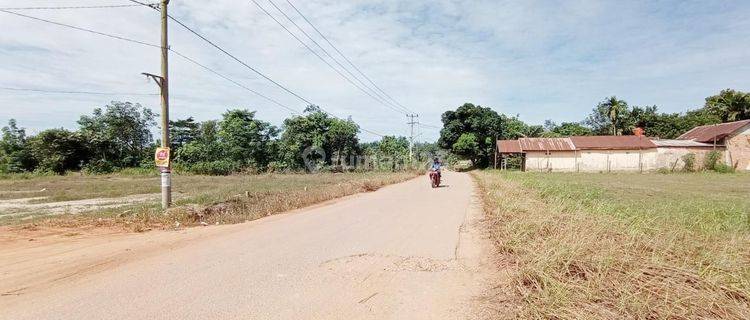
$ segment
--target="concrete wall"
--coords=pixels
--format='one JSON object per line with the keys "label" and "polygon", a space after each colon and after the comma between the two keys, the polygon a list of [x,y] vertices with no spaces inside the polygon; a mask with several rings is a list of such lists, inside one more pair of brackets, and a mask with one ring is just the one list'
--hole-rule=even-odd
{"label": "concrete wall", "polygon": [[576,171],[576,156],[574,151],[562,151],[558,152],[552,152],[548,155],[544,152],[526,152],[526,171],[557,172],[572,172]]}
{"label": "concrete wall", "polygon": [[647,150],[585,150],[576,152],[572,151],[560,152],[552,152],[548,155],[544,152],[526,152],[526,171],[554,172],[600,172],[623,171],[645,171],[656,170],[657,156],[656,148]]}
{"label": "concrete wall", "polygon": [[656,169],[656,157],[657,153],[656,149],[649,149],[645,150],[583,150],[579,152],[579,171],[584,172],[601,172],[624,171],[648,171]]}
{"label": "concrete wall", "polygon": [[[683,157],[690,153],[695,154],[695,170],[699,170],[703,169],[704,160],[707,154],[713,150],[713,148],[685,147],[659,147],[657,149],[656,168],[663,168],[671,170],[684,170],[684,164]],[[723,147],[716,150],[723,152]]]}
{"label": "concrete wall", "polygon": [[739,170],[744,171],[750,171],[750,125],[740,130],[736,133],[725,140],[726,146],[726,157],[727,163]]}

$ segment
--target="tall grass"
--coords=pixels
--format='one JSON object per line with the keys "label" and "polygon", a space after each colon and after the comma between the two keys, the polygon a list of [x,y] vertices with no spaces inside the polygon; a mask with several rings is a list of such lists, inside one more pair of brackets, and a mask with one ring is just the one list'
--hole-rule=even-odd
{"label": "tall grass", "polygon": [[487,212],[493,222],[493,234],[498,252],[515,262],[514,287],[523,307],[518,316],[528,318],[574,319],[750,319],[750,197],[750,175],[691,174],[655,175],[548,174],[476,172],[475,176],[484,190]]}

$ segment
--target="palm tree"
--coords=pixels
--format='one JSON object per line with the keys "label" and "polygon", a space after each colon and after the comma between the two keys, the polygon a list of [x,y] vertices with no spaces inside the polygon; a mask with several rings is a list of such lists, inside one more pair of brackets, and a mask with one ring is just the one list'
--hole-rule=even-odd
{"label": "palm tree", "polygon": [[627,112],[627,103],[623,100],[618,100],[616,96],[613,96],[606,99],[602,104],[602,105],[606,107],[607,112],[610,122],[612,135],[620,135],[622,131],[618,131],[618,126],[620,121],[621,115]]}

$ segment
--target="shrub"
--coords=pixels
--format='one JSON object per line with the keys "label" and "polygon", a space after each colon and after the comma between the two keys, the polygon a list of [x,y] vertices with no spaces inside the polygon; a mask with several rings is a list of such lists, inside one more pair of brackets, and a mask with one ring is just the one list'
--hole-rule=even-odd
{"label": "shrub", "polygon": [[735,171],[735,169],[731,166],[727,165],[723,163],[719,163],[714,166],[713,170],[719,173],[734,173]]}
{"label": "shrub", "polygon": [[83,166],[82,171],[87,174],[101,174],[110,173],[114,172],[117,168],[110,162],[105,160],[97,159],[90,162]]}
{"label": "shrub", "polygon": [[187,170],[191,172],[196,174],[209,175],[228,175],[234,172],[239,171],[240,167],[237,163],[231,161],[225,160],[218,160],[216,161],[207,161],[199,162],[186,166]]}
{"label": "shrub", "polygon": [[721,152],[715,150],[710,152],[705,156],[704,161],[704,169],[707,170],[715,170],[715,168],[721,156]]}
{"label": "shrub", "polygon": [[683,159],[684,165],[683,170],[689,172],[694,172],[695,170],[695,163],[696,155],[693,153],[689,153],[682,156],[682,161]]}

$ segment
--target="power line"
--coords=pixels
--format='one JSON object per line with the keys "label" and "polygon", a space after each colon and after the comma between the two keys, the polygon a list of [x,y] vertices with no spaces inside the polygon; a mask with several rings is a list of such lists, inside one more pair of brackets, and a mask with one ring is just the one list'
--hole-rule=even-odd
{"label": "power line", "polygon": [[[250,0],[254,3],[267,15],[273,20],[295,39],[302,44],[305,48],[322,61],[343,78],[352,85],[361,91],[375,100],[382,104],[383,102],[368,92],[363,89],[355,83],[321,56],[314,50],[297,36],[290,30],[272,15],[255,0]],[[394,109],[394,110],[400,113],[402,112]]]}
{"label": "power line", "polygon": [[38,89],[28,88],[6,87],[0,86],[0,89],[4,90],[15,91],[37,92],[42,93],[65,94],[74,94],[97,95],[119,95],[142,96],[156,96],[159,94],[151,93],[128,93],[106,92],[84,91],[76,91],[54,90]]}
{"label": "power line", "polygon": [[[379,103],[397,112],[402,113],[402,111],[396,110],[384,103],[379,99],[374,96],[355,83],[345,75],[319,54],[303,41],[288,28],[269,12],[264,8],[255,0],[250,0],[261,10],[269,17],[275,22],[291,36],[301,44],[309,51],[345,80],[350,84]],[[286,19],[289,19],[288,15]]]}
{"label": "power line", "polygon": [[[333,61],[343,70],[363,87],[367,89],[378,97],[377,99],[367,92],[362,91],[380,103],[393,110],[400,113],[408,113],[404,110],[395,110],[399,107],[391,103],[385,98],[384,98],[376,91],[362,81],[345,66],[334,57],[314,39],[277,5],[272,0],[268,0],[270,4],[301,32],[306,37],[316,46],[329,58]],[[334,68],[334,70],[351,83],[351,81],[337,70],[321,57],[314,52],[308,47],[308,49],[326,63],[329,67]],[[296,37],[295,38],[307,47],[308,46]],[[363,90],[357,85],[354,86],[361,90]],[[260,7],[255,0],[251,0],[254,2]],[[277,20],[277,23],[281,24]]]}
{"label": "power line", "polygon": [[[299,113],[292,108],[282,104],[277,101],[246,86],[222,74],[215,70],[210,68],[203,64],[171,48],[169,50],[184,59],[240,87],[274,104],[295,113]],[[138,44],[151,47],[161,48],[161,46],[129,38],[96,31],[89,29],[79,27],[56,22],[31,16],[0,10],[1,11],[27,18],[56,25],[107,37],[115,39]]]}
{"label": "power line", "polygon": [[[76,30],[90,33],[110,38],[151,47],[161,48],[161,45],[156,45],[141,41],[116,35],[106,33],[53,21],[31,16],[5,10],[0,10],[2,12],[34,20],[51,24]],[[251,89],[229,78],[187,56],[176,51],[170,48],[169,50],[184,59],[203,68],[208,71],[213,73],[241,87],[294,113],[298,113],[297,111],[289,107],[283,105],[274,100]],[[192,32],[206,41],[212,44],[218,49],[254,71],[254,69],[235,57],[195,32]],[[361,130],[382,137],[383,135],[373,131],[360,127]],[[284,87],[256,70],[256,73],[260,74],[265,78],[283,88]],[[311,105],[314,104],[310,102],[287,89],[286,91],[296,96]],[[170,16],[171,19],[187,29],[192,30],[174,18]],[[141,5],[152,7],[151,5],[130,0]],[[333,115],[321,108],[321,110],[327,113],[334,118],[341,119]]]}
{"label": "power line", "polygon": [[100,32],[93,30],[75,26],[53,21],[31,16],[15,12],[0,9],[0,12],[4,12],[10,14],[26,18],[48,23],[77,30],[99,35],[120,40],[138,44],[152,47],[161,48],[161,46],[159,45],[152,44],[137,40],[132,39],[110,34]]}
{"label": "power line", "polygon": [[[315,104],[277,82],[233,55],[207,38],[183,23],[175,17],[168,15],[170,19],[184,28],[188,31],[234,60],[265,79],[271,82],[280,88],[304,102],[310,105],[315,105]],[[360,127],[361,130],[382,137],[385,135]],[[319,105],[320,110],[326,113],[330,116],[339,120],[343,120],[322,108]],[[129,1],[140,4],[144,6],[151,7],[152,9],[156,9],[155,7],[135,0],[129,0]]]}
{"label": "power line", "polygon": [[285,0],[323,39],[340,55],[360,74],[370,83],[387,97],[395,103],[403,108],[409,113],[413,113],[411,110],[401,104],[392,97],[386,92],[382,89],[369,77],[363,72],[344,54],[312,23],[290,0]]}
{"label": "power line", "polygon": [[26,7],[4,7],[0,8],[0,9],[5,10],[56,10],[79,9],[92,9],[115,8],[137,7],[139,4],[124,4],[122,5],[107,5],[85,6],[48,6]]}

